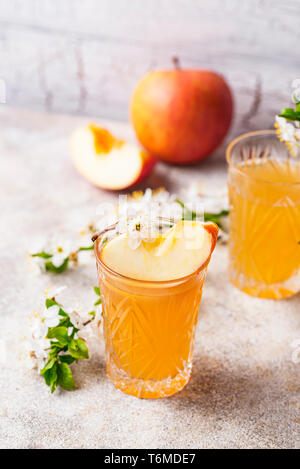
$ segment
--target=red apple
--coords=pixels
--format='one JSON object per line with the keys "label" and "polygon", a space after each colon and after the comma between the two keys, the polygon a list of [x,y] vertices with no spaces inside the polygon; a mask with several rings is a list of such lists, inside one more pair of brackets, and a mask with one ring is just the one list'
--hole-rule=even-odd
{"label": "red apple", "polygon": [[70,143],[70,150],[72,161],[77,169],[88,181],[101,188],[111,190],[119,190],[126,189],[138,183],[149,174],[157,160],[147,152],[130,143],[116,138],[108,130],[93,125],[89,125],[75,130],[71,136]]}
{"label": "red apple", "polygon": [[181,69],[177,67],[175,70],[153,71],[144,76],[135,89],[130,106],[131,119],[139,141],[150,153],[167,162],[177,164],[186,164],[195,162],[208,156],[218,147],[228,131],[232,119],[233,109],[233,102],[230,89],[224,78],[215,72],[197,69]]}

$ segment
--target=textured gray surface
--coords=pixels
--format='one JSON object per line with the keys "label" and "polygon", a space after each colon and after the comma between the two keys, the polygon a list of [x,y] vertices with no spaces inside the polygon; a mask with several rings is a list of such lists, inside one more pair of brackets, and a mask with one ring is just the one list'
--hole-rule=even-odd
{"label": "textured gray surface", "polygon": [[[1,320],[0,339],[6,347],[6,357],[1,355],[0,394],[0,447],[37,448],[97,448],[184,448],[244,448],[248,447],[271,448],[300,447],[300,364],[294,364],[291,359],[293,341],[300,338],[300,296],[279,302],[251,298],[232,287],[226,278],[227,250],[225,246],[218,246],[212,261],[205,286],[196,341],[194,367],[190,383],[181,393],[163,400],[140,400],[123,394],[112,386],[106,376],[102,342],[97,356],[75,367],[74,376],[79,389],[73,392],[61,392],[51,395],[36,371],[24,370],[16,358],[29,313],[39,305],[43,288],[53,283],[70,285],[66,296],[79,298],[86,305],[94,298],[91,288],[97,282],[94,262],[59,277],[46,276],[34,278],[26,270],[25,250],[32,238],[41,233],[62,231],[72,236],[93,216],[98,203],[115,197],[91,186],[76,173],[67,155],[67,140],[70,130],[84,120],[65,116],[42,114],[0,107],[0,200],[1,206],[0,283],[1,287],[0,310]],[[170,168],[160,164],[144,186],[156,186],[164,184],[171,191],[188,184],[193,180],[206,180],[212,184],[225,180],[224,151],[224,146],[210,160],[192,168]],[[110,127],[123,137],[132,136],[126,124],[111,123]]]}

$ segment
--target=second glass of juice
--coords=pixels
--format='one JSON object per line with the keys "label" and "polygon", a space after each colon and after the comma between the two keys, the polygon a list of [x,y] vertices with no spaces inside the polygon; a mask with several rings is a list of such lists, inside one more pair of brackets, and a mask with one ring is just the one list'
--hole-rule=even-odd
{"label": "second glass of juice", "polygon": [[[182,278],[164,281],[157,281],[139,280],[122,275],[112,270],[102,262],[101,253],[103,240],[113,233],[115,228],[111,227],[98,237],[95,243],[95,251],[103,308],[107,372],[114,385],[126,393],[142,398],[158,398],[170,395],[182,389],[188,381],[191,373],[194,338],[203,286],[208,262],[193,273]],[[213,242],[215,247],[218,229],[215,225],[212,229]]]}
{"label": "second glass of juice", "polygon": [[237,138],[229,146],[227,150],[227,161],[229,165],[229,180],[230,226],[229,249],[230,256],[229,265],[229,273],[232,283],[245,292],[251,295],[263,298],[278,299],[290,296],[300,291],[300,160],[290,155],[286,146],[278,139],[275,130],[252,132]]}

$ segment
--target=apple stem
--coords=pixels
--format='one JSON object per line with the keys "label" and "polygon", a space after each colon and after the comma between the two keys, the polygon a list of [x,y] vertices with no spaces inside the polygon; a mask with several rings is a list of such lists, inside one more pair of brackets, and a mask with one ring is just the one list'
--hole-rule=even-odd
{"label": "apple stem", "polygon": [[181,69],[180,64],[179,58],[175,56],[172,59],[172,61],[176,70],[180,70]]}

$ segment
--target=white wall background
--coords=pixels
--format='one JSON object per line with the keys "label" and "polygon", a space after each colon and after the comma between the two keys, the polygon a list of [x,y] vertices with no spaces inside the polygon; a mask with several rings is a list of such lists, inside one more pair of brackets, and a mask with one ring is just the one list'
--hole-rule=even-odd
{"label": "white wall background", "polygon": [[270,127],[274,120],[274,114],[287,103],[290,83],[293,78],[300,75],[300,0],[0,0],[0,76],[6,83],[8,104],[52,111],[85,114],[127,120],[129,97],[137,80],[150,69],[171,67],[171,56],[178,55],[183,67],[211,68],[223,73],[234,90],[239,127],[251,128]]}

